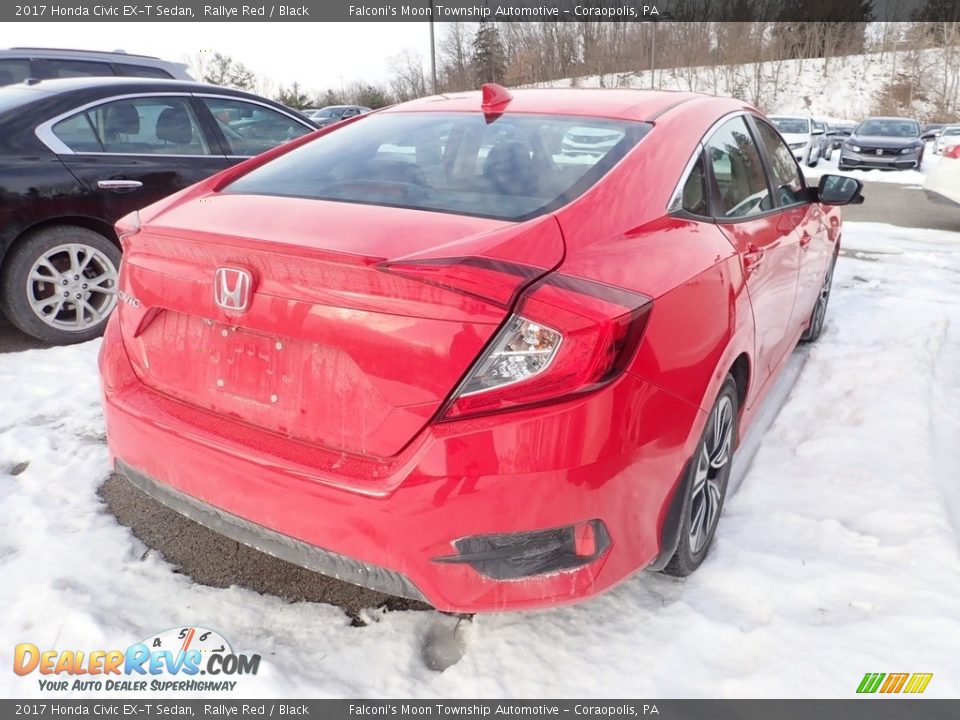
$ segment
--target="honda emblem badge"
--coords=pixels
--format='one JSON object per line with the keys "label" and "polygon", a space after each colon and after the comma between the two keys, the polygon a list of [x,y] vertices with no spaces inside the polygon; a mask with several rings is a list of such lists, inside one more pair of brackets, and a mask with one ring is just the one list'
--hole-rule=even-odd
{"label": "honda emblem badge", "polygon": [[876,154],[877,155],[881,155],[883,154],[883,150],[879,148],[875,150]]}
{"label": "honda emblem badge", "polygon": [[249,307],[252,291],[252,278],[250,272],[237,268],[221,267],[216,270],[214,286],[214,298],[217,306],[225,310],[233,312],[245,312]]}

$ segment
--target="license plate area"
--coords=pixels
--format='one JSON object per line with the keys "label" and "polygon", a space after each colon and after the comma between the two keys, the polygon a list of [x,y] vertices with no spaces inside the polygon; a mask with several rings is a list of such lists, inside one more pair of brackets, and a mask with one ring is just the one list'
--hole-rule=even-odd
{"label": "license plate area", "polygon": [[250,401],[266,406],[275,406],[280,402],[283,388],[291,379],[288,374],[290,349],[284,339],[257,333],[234,326],[226,325],[205,319],[209,365],[206,376],[212,384],[211,390],[245,401]]}

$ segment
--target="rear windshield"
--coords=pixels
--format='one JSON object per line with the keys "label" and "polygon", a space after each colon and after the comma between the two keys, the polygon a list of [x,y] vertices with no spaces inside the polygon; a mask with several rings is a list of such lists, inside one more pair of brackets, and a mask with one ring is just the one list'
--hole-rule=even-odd
{"label": "rear windshield", "polygon": [[856,130],[856,135],[861,136],[918,137],[920,134],[919,124],[914,121],[898,119],[870,119],[863,122]]}
{"label": "rear windshield", "polygon": [[374,115],[330,133],[284,155],[238,179],[223,191],[229,193],[285,196],[409,208],[511,220],[523,220],[556,209],[582,194],[620,160],[651,128],[647,123],[563,116],[502,115],[489,122],[479,113],[389,113]]}

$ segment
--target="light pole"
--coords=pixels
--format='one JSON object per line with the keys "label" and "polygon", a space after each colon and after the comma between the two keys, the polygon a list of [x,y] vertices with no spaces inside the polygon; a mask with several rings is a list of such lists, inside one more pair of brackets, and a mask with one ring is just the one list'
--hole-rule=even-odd
{"label": "light pole", "polygon": [[655,65],[657,28],[656,21],[652,21],[652,39],[651,48],[650,71],[650,89],[654,89]]}
{"label": "light pole", "polygon": [[434,0],[430,0],[430,17],[429,21],[430,39],[430,59],[432,86],[432,93],[437,94],[437,83],[436,60],[435,42],[434,21]]}

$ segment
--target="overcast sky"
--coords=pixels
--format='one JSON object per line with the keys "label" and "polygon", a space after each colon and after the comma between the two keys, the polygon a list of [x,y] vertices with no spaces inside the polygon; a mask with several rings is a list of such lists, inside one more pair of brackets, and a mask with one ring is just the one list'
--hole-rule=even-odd
{"label": "overcast sky", "polygon": [[309,90],[319,90],[362,79],[385,81],[390,75],[390,58],[408,49],[418,53],[427,63],[429,55],[429,25],[417,22],[387,23],[360,22],[348,23],[226,23],[204,22],[184,23],[108,22],[8,23],[0,27],[0,47],[29,46],[108,50],[122,49],[130,53],[147,54],[181,62],[199,51],[220,52],[243,62],[259,76],[265,76],[277,84],[289,84],[296,81]]}

